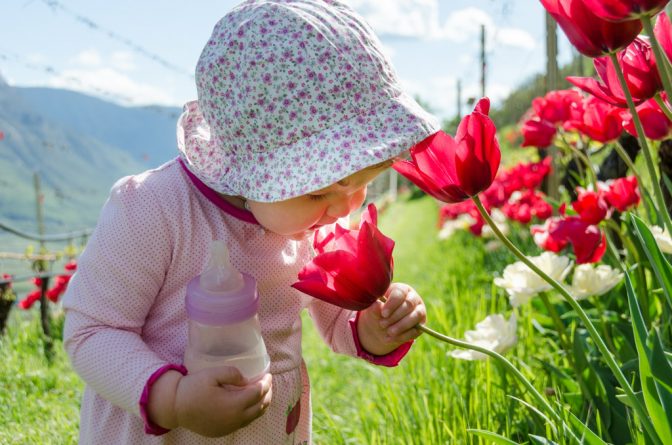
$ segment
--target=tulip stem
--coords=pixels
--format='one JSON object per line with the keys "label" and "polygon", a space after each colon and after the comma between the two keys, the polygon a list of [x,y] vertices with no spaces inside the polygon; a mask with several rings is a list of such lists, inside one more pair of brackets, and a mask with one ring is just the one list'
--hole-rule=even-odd
{"label": "tulip stem", "polygon": [[649,146],[643,130],[642,124],[638,114],[622,70],[617,58],[617,54],[611,53],[610,57],[615,70],[618,76],[620,84],[626,99],[635,126],[638,139],[644,156],[651,181],[658,209],[657,209],[659,217],[663,220],[665,226],[668,230],[672,234],[672,221],[666,207],[659,181],[658,180]]}
{"label": "tulip stem", "polygon": [[565,147],[575,154],[586,166],[589,173],[590,178],[589,179],[593,185],[596,193],[598,189],[598,179],[593,166],[589,158],[583,151],[578,148],[572,146],[566,139],[564,133],[561,132],[560,135]]}
{"label": "tulip stem", "polygon": [[669,108],[669,107],[665,102],[662,97],[660,93],[656,93],[654,97],[654,99],[667,118],[668,120],[672,121],[672,112]]}
{"label": "tulip stem", "polygon": [[[638,170],[632,160],[619,141],[612,145],[621,158],[630,169],[637,180],[639,190],[645,195],[652,201],[652,199],[647,188],[645,187],[640,174]],[[654,220],[652,217],[651,210],[646,202],[645,203],[644,207],[650,222]]]}
{"label": "tulip stem", "polygon": [[586,313],[582,307],[562,285],[539,268],[502,233],[496,225],[483,205],[478,195],[471,197],[479,211],[492,230],[512,253],[537,274],[559,292],[580,318],[590,335],[624,392],[630,404],[637,413],[642,424],[655,443],[663,445],[657,435],[649,417],[645,409],[637,398],[630,384],[620,368],[613,355]]}
{"label": "tulip stem", "polygon": [[[644,13],[640,18],[644,28],[650,39],[651,47],[654,53],[657,68],[665,91],[667,95],[668,99],[672,100],[672,85],[667,67],[668,63],[666,55],[662,51],[655,35],[652,21],[650,16]],[[661,105],[661,110],[666,108]]]}
{"label": "tulip stem", "polygon": [[476,345],[447,336],[431,329],[422,324],[418,324],[415,328],[435,338],[452,345],[462,348],[476,351],[493,358],[499,362],[518,379],[536,401],[544,407],[545,411],[552,416],[555,421],[563,425],[564,429],[570,433],[574,439],[579,440],[564,422],[561,416],[557,413],[549,402],[511,362],[499,353]]}

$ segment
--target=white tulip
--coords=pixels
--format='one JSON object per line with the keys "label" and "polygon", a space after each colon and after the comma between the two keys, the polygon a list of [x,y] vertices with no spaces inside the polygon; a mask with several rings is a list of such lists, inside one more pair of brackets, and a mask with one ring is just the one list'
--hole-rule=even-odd
{"label": "white tulip", "polygon": [[[516,329],[517,325],[515,313],[513,313],[508,321],[501,314],[490,315],[476,325],[476,330],[469,330],[465,332],[465,338],[466,342],[497,352],[501,354],[509,350],[516,344],[517,340]],[[467,360],[482,360],[487,358],[488,356],[480,352],[467,349],[451,350],[450,355],[455,358]]]}
{"label": "white tulip", "polygon": [[672,240],[668,231],[663,229],[658,226],[651,226],[650,229],[658,246],[662,252],[670,254],[672,251]]}
{"label": "white tulip", "polygon": [[575,267],[572,280],[572,285],[567,287],[572,296],[577,300],[581,300],[591,296],[599,296],[604,294],[610,290],[623,279],[623,274],[607,265],[600,265],[595,268],[590,264],[582,264]]}
{"label": "white tulip", "polygon": [[469,229],[469,227],[477,222],[474,218],[467,214],[461,214],[455,219],[451,220],[447,220],[443,225],[438,235],[439,239],[446,239],[450,237],[458,230],[465,230]]}
{"label": "white tulip", "polygon": [[[544,291],[549,290],[553,287],[520,260],[505,267],[502,277],[498,277],[494,279],[494,284],[505,289],[509,295],[510,302],[513,307],[517,307],[528,302],[538,293]],[[540,255],[535,257],[529,257],[530,261],[552,278],[560,282],[567,276],[573,264],[568,257],[557,255],[552,252],[545,252]]]}
{"label": "white tulip", "polygon": [[[507,223],[507,218],[505,214],[501,210],[494,208],[491,212],[490,216],[499,230],[505,235],[509,235],[509,226]],[[494,237],[496,236],[490,226],[486,224],[482,230],[482,237]]]}

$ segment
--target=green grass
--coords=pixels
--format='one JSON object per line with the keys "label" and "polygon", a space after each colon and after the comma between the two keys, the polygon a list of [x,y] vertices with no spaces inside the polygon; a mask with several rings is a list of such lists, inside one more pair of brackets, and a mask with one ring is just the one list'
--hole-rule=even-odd
{"label": "green grass", "polygon": [[[545,431],[528,411],[508,396],[524,397],[516,384],[491,361],[465,362],[450,358],[447,345],[427,336],[419,338],[409,354],[396,369],[377,367],[360,360],[331,353],[321,341],[308,317],[304,316],[304,353],[310,372],[313,391],[313,423],[315,443],[324,445],[355,444],[478,444],[487,442],[466,432],[467,428],[487,429],[524,442],[529,431],[543,436]],[[395,249],[395,280],[413,285],[424,298],[428,311],[428,326],[443,333],[459,338],[488,314],[498,312],[511,313],[504,292],[492,286],[492,277],[514,258],[502,249],[491,252],[485,251],[483,241],[465,232],[444,241],[437,240],[436,220],[438,207],[432,199],[424,198],[392,204],[381,217],[381,226],[384,232],[397,241]],[[76,444],[78,422],[78,406],[83,384],[71,369],[58,340],[56,361],[49,368],[43,358],[38,325],[15,310],[8,331],[0,343],[0,444]],[[544,371],[529,358],[547,357],[553,350],[534,330],[530,316],[523,315],[519,327],[520,343],[507,355],[540,388],[553,385]],[[536,368],[522,365],[522,359]]]}
{"label": "green grass", "polygon": [[[15,308],[7,334],[0,340],[0,414],[0,443],[8,445],[13,444],[72,444],[77,443],[79,419],[79,401],[83,387],[83,383],[71,368],[60,340],[56,340],[54,348],[56,353],[53,363],[49,366],[44,357],[39,325],[33,320],[28,319]],[[54,327],[58,329],[61,324],[55,323]]]}
{"label": "green grass", "polygon": [[[467,428],[489,429],[511,437],[531,430],[530,416],[506,395],[522,396],[509,377],[490,361],[478,362],[459,361],[447,355],[450,347],[428,336],[419,338],[409,354],[397,368],[381,368],[356,360],[329,353],[325,347],[314,340],[317,336],[310,322],[306,321],[304,352],[311,374],[314,405],[314,438],[318,444],[433,444],[486,443],[466,432]],[[428,310],[428,326],[453,337],[459,337],[490,313],[508,311],[506,298],[492,287],[493,272],[500,270],[513,259],[509,254],[500,250],[490,253],[485,251],[483,241],[467,233],[459,233],[445,241],[438,241],[436,228],[437,206],[432,199],[424,198],[391,206],[383,216],[381,226],[384,232],[397,241],[394,253],[395,263],[395,281],[408,283],[422,295]],[[544,343],[535,344],[532,334],[512,353],[514,362],[528,354],[538,354]],[[544,373],[537,373],[537,382],[543,387]],[[527,375],[534,381],[533,372]],[[526,329],[532,328],[528,320]]]}

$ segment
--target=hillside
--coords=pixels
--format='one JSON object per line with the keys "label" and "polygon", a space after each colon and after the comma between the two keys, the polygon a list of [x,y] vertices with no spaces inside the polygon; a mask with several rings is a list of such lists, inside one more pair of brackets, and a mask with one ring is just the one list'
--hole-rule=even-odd
{"label": "hillside", "polygon": [[33,172],[39,173],[44,195],[45,221],[49,233],[92,226],[112,184],[120,177],[142,171],[151,166],[158,165],[175,156],[175,123],[179,108],[129,108],[116,105],[75,92],[43,88],[14,88],[0,81],[0,131],[4,131],[4,139],[0,141],[0,219],[26,231],[35,231],[35,196],[33,184]]}

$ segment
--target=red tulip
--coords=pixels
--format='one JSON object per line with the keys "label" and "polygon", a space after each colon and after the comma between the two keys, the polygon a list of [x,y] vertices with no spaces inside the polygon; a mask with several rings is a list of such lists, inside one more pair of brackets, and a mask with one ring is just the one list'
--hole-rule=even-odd
{"label": "red tulip", "polygon": [[531,227],[531,232],[537,245],[543,249],[555,252],[559,252],[571,243],[578,264],[599,262],[606,250],[606,236],[601,232],[597,226],[589,224],[576,217],[553,217],[546,220],[545,224]]}
{"label": "red tulip", "polygon": [[537,118],[533,118],[525,122],[522,127],[521,130],[524,139],[522,145],[523,147],[532,146],[542,148],[551,145],[555,136],[557,129],[551,122]]}
{"label": "red tulip", "polygon": [[638,187],[637,178],[633,176],[623,178],[619,178],[614,180],[607,181],[604,193],[605,200],[612,206],[621,212],[623,212],[638,205],[641,199]]}
{"label": "red tulip", "polygon": [[[645,136],[650,139],[655,140],[660,140],[667,139],[672,131],[672,123],[661,109],[655,99],[651,99],[636,107],[637,113],[642,124]],[[631,113],[627,112],[623,114],[623,126],[626,131],[637,138],[636,130]]]}
{"label": "red tulip", "polygon": [[367,308],[386,292],[392,279],[393,271],[392,251],[395,242],[382,234],[377,227],[377,210],[371,203],[362,214],[361,222],[358,230],[347,230],[337,224],[333,232],[318,231],[315,236],[314,247],[318,254],[299,272],[298,280],[292,287],[311,296],[350,310],[361,310]]}
{"label": "red tulip", "polygon": [[509,218],[525,224],[530,222],[533,216],[540,220],[544,220],[551,216],[553,207],[544,200],[544,195],[540,192],[533,190],[527,190],[521,193],[514,194],[509,201],[502,208],[502,212]]}
{"label": "red tulip", "polygon": [[667,56],[668,60],[672,60],[672,29],[669,18],[666,13],[661,13],[663,14],[658,15],[654,29],[654,35],[656,39],[660,45]]}
{"label": "red tulip", "polygon": [[631,20],[618,23],[613,23],[597,17],[585,3],[585,0],[540,0],[544,7],[563,30],[572,44],[583,54],[589,57],[596,57],[618,51],[632,42],[642,29],[642,23],[638,20]]}
{"label": "red tulip", "polygon": [[570,117],[570,109],[574,103],[581,103],[582,97],[578,91],[571,89],[565,90],[557,90],[551,91],[544,96],[533,99],[532,106],[537,117],[553,124],[558,124],[563,122]]}
{"label": "red tulip", "polygon": [[652,17],[663,9],[669,0],[583,0],[584,4],[597,16],[606,20],[617,22],[638,18],[645,15]]}
{"label": "red tulip", "polygon": [[[617,54],[617,58],[626,80],[627,85],[634,102],[638,104],[653,97],[658,91],[662,91],[663,87],[650,44],[647,38],[638,37],[623,51]],[[567,80],[574,85],[592,95],[618,107],[628,107],[624,92],[620,85],[616,71],[609,57],[601,57],[594,60],[594,65],[600,81],[592,78],[568,76]]]}
{"label": "red tulip", "polygon": [[623,110],[607,103],[594,97],[588,97],[585,101],[582,107],[577,108],[572,119],[565,123],[564,128],[568,130],[576,130],[594,140],[604,143],[610,142],[618,138],[622,132],[622,118]]}
{"label": "red tulip", "polygon": [[578,195],[577,200],[572,203],[572,207],[579,215],[580,219],[588,224],[597,224],[607,217],[609,210],[609,206],[602,193],[580,188],[577,188]]}
{"label": "red tulip", "polygon": [[403,160],[394,163],[392,167],[427,193],[444,202],[459,202],[486,190],[494,180],[500,163],[501,154],[496,137],[496,129],[492,121],[488,116],[490,100],[484,97],[478,102],[473,113],[464,117],[458,127],[455,139],[442,131],[435,133],[414,146],[410,150],[412,161]]}

